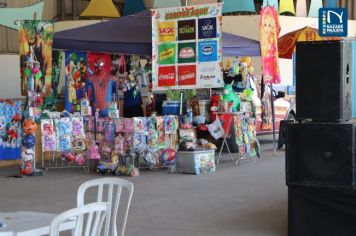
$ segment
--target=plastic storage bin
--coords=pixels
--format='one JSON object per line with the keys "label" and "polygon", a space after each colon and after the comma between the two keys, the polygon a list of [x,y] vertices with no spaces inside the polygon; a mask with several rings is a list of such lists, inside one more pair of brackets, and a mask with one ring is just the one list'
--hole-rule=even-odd
{"label": "plastic storage bin", "polygon": [[203,150],[199,151],[177,151],[176,171],[179,173],[188,173],[192,174],[209,173],[215,172],[215,150]]}

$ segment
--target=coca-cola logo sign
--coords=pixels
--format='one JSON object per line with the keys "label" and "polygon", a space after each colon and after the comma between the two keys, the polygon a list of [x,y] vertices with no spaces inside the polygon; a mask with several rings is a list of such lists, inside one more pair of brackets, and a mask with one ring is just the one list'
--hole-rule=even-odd
{"label": "coca-cola logo sign", "polygon": [[159,80],[163,81],[164,80],[171,80],[175,79],[175,73],[169,73],[167,74],[160,74],[159,76]]}
{"label": "coca-cola logo sign", "polygon": [[175,86],[176,84],[176,77],[175,66],[162,66],[158,68],[158,85],[159,87],[170,86]]}

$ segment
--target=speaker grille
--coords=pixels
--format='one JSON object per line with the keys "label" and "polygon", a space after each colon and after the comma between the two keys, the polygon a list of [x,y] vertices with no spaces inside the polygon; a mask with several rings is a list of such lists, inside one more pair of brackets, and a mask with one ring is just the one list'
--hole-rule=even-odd
{"label": "speaker grille", "polygon": [[294,123],[287,125],[286,134],[287,132],[286,149],[286,162],[287,184],[290,185],[313,187],[344,188],[351,189],[355,188],[354,153],[354,132],[356,125],[349,123],[306,123],[298,124]]}

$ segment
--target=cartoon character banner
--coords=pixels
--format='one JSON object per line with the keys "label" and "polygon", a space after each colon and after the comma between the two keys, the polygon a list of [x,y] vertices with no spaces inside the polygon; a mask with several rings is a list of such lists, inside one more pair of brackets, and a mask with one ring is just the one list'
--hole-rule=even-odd
{"label": "cartoon character banner", "polygon": [[263,7],[260,14],[260,42],[262,62],[264,84],[268,84],[273,83],[278,85],[281,81],[279,66],[278,53],[278,38],[280,31],[280,27],[278,18],[278,14],[273,6]]}
{"label": "cartoon character banner", "polygon": [[212,88],[223,87],[222,46],[221,38],[222,32],[222,3],[209,4],[185,7],[180,7],[153,9],[151,10],[152,20],[152,74],[153,91],[175,89],[183,89]]}
{"label": "cartoon character banner", "polygon": [[42,94],[43,97],[49,96],[52,91],[52,46],[54,31],[54,21],[32,20],[20,20],[19,35],[19,48],[21,72],[21,93],[24,97],[28,95],[28,90],[37,92]]}
{"label": "cartoon character banner", "polygon": [[0,103],[0,160],[12,160],[21,158],[21,145],[22,141],[21,136],[22,138],[21,131],[21,101],[3,100]]}
{"label": "cartoon character banner", "polygon": [[80,112],[80,100],[85,97],[85,84],[88,78],[89,74],[87,64],[87,52],[66,51],[65,54],[65,110],[72,112],[76,112],[74,111]]}

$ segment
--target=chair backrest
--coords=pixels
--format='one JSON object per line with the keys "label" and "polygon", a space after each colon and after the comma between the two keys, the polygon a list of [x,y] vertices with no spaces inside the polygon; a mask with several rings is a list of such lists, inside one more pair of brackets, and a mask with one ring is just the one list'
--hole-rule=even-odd
{"label": "chair backrest", "polygon": [[[119,219],[121,227],[119,236],[124,236],[126,225],[128,213],[131,201],[134,188],[133,184],[126,180],[115,177],[108,177],[106,178],[101,178],[87,181],[80,186],[78,190],[77,197],[77,206],[83,206],[85,203],[85,194],[87,190],[93,188],[97,188],[97,197],[96,201],[99,202],[105,201],[110,203],[109,215],[105,222],[105,227],[104,236],[118,236],[118,231],[117,227],[118,217],[117,218],[119,206],[123,211]],[[123,188],[127,196],[124,199],[122,196]]]}
{"label": "chair backrest", "polygon": [[59,229],[61,224],[67,222],[76,220],[74,228],[72,232],[74,232],[74,236],[96,236],[100,235],[105,218],[109,215],[110,204],[106,202],[98,202],[71,209],[60,214],[53,219],[50,226],[50,236],[59,236]]}

